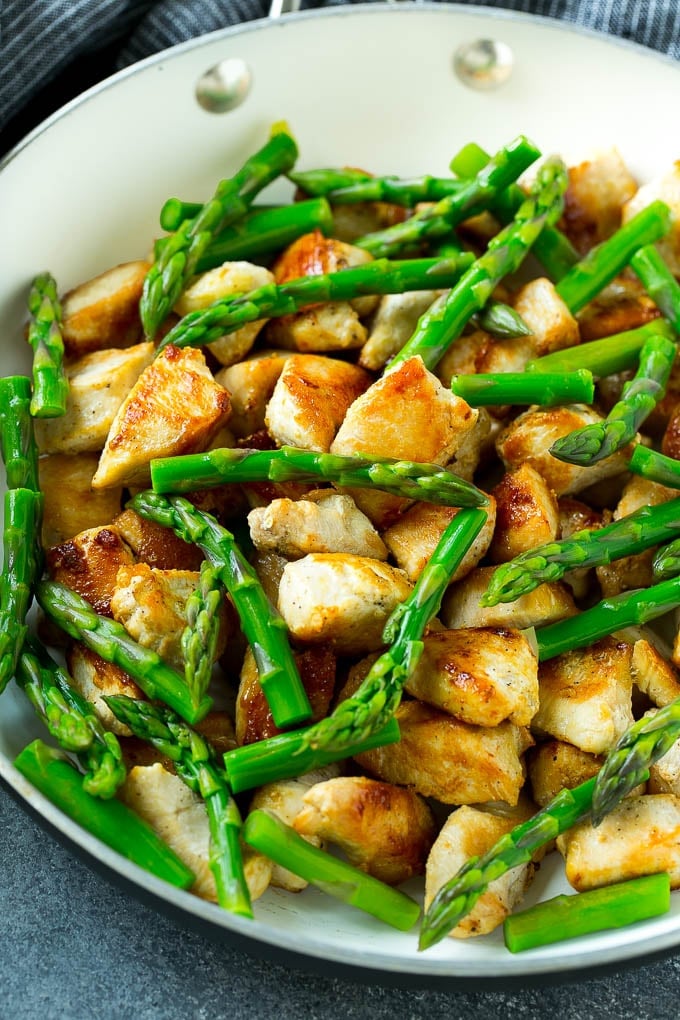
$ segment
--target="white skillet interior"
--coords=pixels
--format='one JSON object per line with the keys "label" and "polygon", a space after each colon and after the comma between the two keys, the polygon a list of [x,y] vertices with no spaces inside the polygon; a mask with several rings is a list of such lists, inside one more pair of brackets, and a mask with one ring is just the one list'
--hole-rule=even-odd
{"label": "white skillet interior", "polygon": [[[559,152],[571,160],[587,157],[596,148],[616,144],[639,179],[649,179],[680,156],[670,114],[680,98],[680,74],[676,65],[648,51],[567,29],[555,22],[454,5],[399,4],[344,8],[294,16],[277,23],[257,23],[205,37],[136,66],[86,94],[43,125],[0,167],[0,202],[4,237],[0,252],[0,370],[5,374],[26,370],[28,364],[21,331],[27,285],[36,272],[49,267],[64,290],[119,262],[144,256],[158,231],[157,216],[162,200],[171,195],[200,200],[262,142],[272,121],[287,119],[300,144],[300,168],[351,164],[379,173],[446,173],[449,160],[461,145],[473,139],[491,150],[523,132],[546,153]],[[27,784],[10,763],[31,738],[44,734],[21,695],[12,687],[3,695],[0,719],[0,774],[42,815],[113,870],[204,922],[330,961],[403,974],[461,977],[512,977],[609,964],[680,944],[680,902],[667,917],[634,927],[577,940],[514,957],[504,950],[500,933],[481,940],[447,941],[422,956],[416,953],[416,936],[397,933],[310,890],[300,897],[273,892],[257,903],[254,925],[231,917],[209,904],[157,882],[75,827]],[[477,92],[463,86],[452,72],[452,57],[459,44],[490,37],[511,46],[516,63],[509,83],[497,91]],[[202,72],[226,57],[242,57],[253,71],[254,85],[244,105],[227,115],[206,114],[194,100],[194,84]],[[543,866],[528,902],[564,890],[558,866]],[[287,199],[292,190],[279,184],[266,197]]]}

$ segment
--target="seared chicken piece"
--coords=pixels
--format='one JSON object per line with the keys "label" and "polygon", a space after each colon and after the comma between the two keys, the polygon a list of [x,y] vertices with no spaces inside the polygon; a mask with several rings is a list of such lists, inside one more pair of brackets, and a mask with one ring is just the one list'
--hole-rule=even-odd
{"label": "seared chicken piece", "polygon": [[333,234],[335,238],[350,243],[366,234],[375,232],[386,228],[404,220],[408,214],[405,208],[384,202],[364,202],[344,205],[336,204],[331,205],[333,216]]}
{"label": "seared chicken piece", "polygon": [[253,509],[248,516],[251,538],[256,548],[261,551],[273,550],[288,558],[299,558],[313,552],[327,552],[348,553],[383,560],[387,559],[388,552],[382,540],[367,517],[358,509],[350,496],[328,489],[311,493],[303,500],[275,499],[266,507]]}
{"label": "seared chicken piece", "polygon": [[283,571],[288,562],[286,558],[272,551],[262,552],[254,551],[251,560],[252,564],[269,599],[276,606],[278,602],[278,592]]}
{"label": "seared chicken piece", "polygon": [[498,429],[498,421],[492,417],[487,408],[482,407],[477,409],[477,418],[474,425],[463,438],[447,468],[465,480],[472,481],[476,472],[483,464],[487,454],[493,453],[495,441]]}
{"label": "seared chicken piece", "polygon": [[403,294],[383,295],[371,323],[368,337],[362,348],[358,364],[371,371],[380,371],[398,353],[413,334],[419,319],[435,300],[444,292],[440,290],[404,292]]}
{"label": "seared chicken piece", "polygon": [[632,648],[628,643],[608,638],[604,638],[589,647],[570,651],[541,664],[539,668],[539,708],[533,723],[535,729],[572,744],[582,750],[597,754],[607,751],[634,721],[631,708],[632,680],[631,668]]}
{"label": "seared chicken piece", "polygon": [[570,590],[560,582],[546,583],[511,603],[501,603],[492,607],[481,607],[479,603],[482,595],[486,592],[494,567],[479,567],[461,581],[449,587],[443,601],[440,617],[445,626],[451,629],[462,627],[511,627],[519,629],[536,626],[542,626],[573,615],[576,609]]}
{"label": "seared chicken piece", "polygon": [[66,585],[87,600],[100,615],[111,615],[111,599],[116,586],[116,579],[119,567],[134,565],[133,553],[114,526],[89,529],[75,536],[70,540],[48,550],[46,554],[47,569],[52,579]]}
{"label": "seared chicken piece", "polygon": [[113,422],[122,402],[143,371],[153,361],[154,349],[153,343],[142,343],[125,350],[113,349],[102,350],[87,354],[67,366],[65,371],[69,386],[66,414],[56,419],[35,419],[36,439],[41,452],[71,454],[101,451]]}
{"label": "seared chicken piece", "polygon": [[410,790],[361,776],[335,778],[314,784],[303,797],[303,806],[292,823],[296,831],[305,836],[315,836],[341,847],[352,865],[380,880],[392,885],[397,885],[425,871],[425,863],[436,834],[435,822],[431,809],[419,795]]}
{"label": "seared chicken piece", "polygon": [[[243,294],[273,282],[274,277],[266,268],[244,261],[225,263],[200,275],[182,293],[175,306],[176,313],[181,316],[206,308],[217,300]],[[261,319],[243,326],[234,332],[228,333],[208,345],[207,348],[222,365],[229,366],[241,361],[250,350],[267,320]]]}
{"label": "seared chicken piece", "polygon": [[625,798],[595,829],[587,819],[557,839],[558,848],[565,858],[566,876],[573,888],[581,891],[664,871],[670,874],[671,888],[680,888],[680,799],[670,794],[657,794]]}
{"label": "seared chicken piece", "polygon": [[674,396],[675,402],[670,414],[661,443],[661,452],[666,455],[675,459],[680,459],[680,403],[677,392]]}
{"label": "seared chicken piece", "polygon": [[[165,769],[162,764],[156,763],[147,767],[137,766],[130,771],[120,793],[121,799],[153,828],[156,832],[194,873],[196,880],[190,891],[204,899],[217,903],[215,881],[209,866],[209,852],[210,836],[208,819],[202,799],[190,790],[179,777]],[[271,876],[271,861],[263,855],[244,848],[243,860],[245,877],[252,901],[264,893],[269,884]]]}
{"label": "seared chicken piece", "polygon": [[553,740],[539,745],[530,751],[527,757],[527,768],[533,799],[540,807],[544,807],[564,788],[571,789],[594,776],[599,770],[603,762],[603,757],[584,751],[570,743],[558,740]]}
{"label": "seared chicken piece", "polygon": [[561,350],[578,344],[580,339],[578,323],[558,293],[553,283],[545,278],[537,278],[524,285],[516,295],[513,302],[515,308],[532,332],[531,339],[536,357],[541,357],[554,351]]}
{"label": "seared chicken piece", "polygon": [[549,453],[549,449],[556,440],[575,430],[590,424],[603,421],[602,417],[586,405],[578,404],[547,408],[531,409],[519,415],[500,435],[496,444],[497,451],[509,471],[525,463],[529,464],[541,474],[556,496],[571,495],[606,478],[618,475],[625,471],[630,451],[629,447],[585,468],[560,461]]}
{"label": "seared chicken piece", "polygon": [[[643,289],[637,278],[619,276],[594,298],[579,315],[579,326],[582,343],[639,327],[659,317],[659,309]],[[600,380],[599,387],[600,393],[606,385],[606,380]],[[671,388],[670,382],[666,391]]]}
{"label": "seared chicken piece", "polygon": [[669,206],[672,215],[671,230],[657,242],[658,250],[675,276],[680,274],[680,161],[676,161],[666,173],[640,187],[627,202],[623,210],[622,221],[625,223],[653,201],[660,199]]}
{"label": "seared chicken piece", "polygon": [[[424,906],[427,910],[439,889],[457,873],[470,857],[483,855],[518,823],[517,817],[504,817],[467,806],[462,806],[450,814],[434,843],[427,862]],[[521,900],[535,873],[536,865],[531,862],[513,869],[490,884],[464,919],[449,933],[452,938],[460,938],[488,934],[501,924]],[[524,816],[529,817],[531,812],[527,810]]]}
{"label": "seared chicken piece", "polygon": [[231,416],[229,420],[229,427],[237,438],[244,438],[264,428],[266,407],[273,393],[276,383],[291,352],[263,351],[250,358],[222,369],[216,375],[216,381],[230,393],[231,405]]}
{"label": "seared chicken piece", "polygon": [[[667,752],[654,764],[649,768],[649,778],[647,789],[650,794],[672,794],[676,797],[680,797],[680,740],[676,740]],[[655,709],[645,713],[645,717],[653,717]]]}
{"label": "seared chicken piece", "polygon": [[[313,785],[338,775],[338,765],[331,765],[293,779],[277,781],[260,787],[256,792],[250,804],[250,811],[259,810],[270,810],[284,823],[291,826],[304,805],[304,796]],[[271,877],[271,885],[293,892],[299,892],[307,886],[308,882],[280,865],[271,862],[272,866]],[[314,846],[319,847],[323,845],[321,837],[313,835],[303,837]]]}
{"label": "seared chicken piece", "polygon": [[347,554],[310,554],[301,559],[288,563],[283,572],[279,590],[279,610],[295,640],[316,643],[327,642],[340,654],[360,654],[378,649],[382,643],[382,630],[392,610],[409,595],[411,587],[403,571],[372,558]]}
{"label": "seared chicken piece", "polygon": [[413,700],[402,702],[396,713],[401,735],[400,742],[356,755],[356,761],[370,773],[387,782],[410,787],[425,797],[431,797],[445,804],[468,804],[489,801],[505,801],[516,805],[525,777],[521,757],[533,742],[527,729],[504,722],[492,728],[471,726],[421,702]]}
{"label": "seared chicken piece", "polygon": [[197,546],[188,543],[176,536],[172,530],[140,517],[134,510],[127,509],[114,518],[112,525],[132,550],[136,559],[141,560],[150,566],[162,569],[199,570],[204,556]]}
{"label": "seared chicken piece", "polygon": [[149,463],[154,458],[203,451],[230,415],[229,393],[215,382],[202,353],[194,348],[179,349],[170,345],[145,369],[120,407],[111,426],[93,483],[93,488],[105,488],[115,485],[147,484],[149,477]]}
{"label": "seared chicken piece", "polygon": [[[435,376],[426,369],[421,358],[416,356],[400,364],[373,384],[349,409],[331,446],[331,452],[340,455],[373,454],[407,460],[446,464],[453,458],[478,418],[478,412],[441,385]],[[409,505],[402,498],[363,488],[352,493],[360,509],[381,529],[391,522]]]}
{"label": "seared chicken piece", "polygon": [[536,654],[528,640],[520,631],[502,628],[462,628],[431,633],[424,638],[424,649],[416,667],[406,683],[406,690],[415,697],[473,725],[492,727],[507,719],[519,725],[529,725],[538,708],[538,666]]}
{"label": "seared chicken piece", "polygon": [[70,358],[77,358],[91,352],[113,347],[125,347],[141,338],[142,332],[139,307],[144,279],[151,264],[142,260],[119,265],[80,285],[63,296],[62,304],[62,333],[66,355]]}
{"label": "seared chicken piece", "polygon": [[453,376],[463,374],[470,374],[504,372],[521,372],[528,361],[536,355],[531,337],[495,338],[481,330],[476,330],[457,339],[443,356],[436,369],[436,374],[445,387],[449,387]]}
{"label": "seared chicken piece", "polygon": [[[239,745],[249,744],[275,735],[281,732],[275,725],[260,682],[256,663],[252,650],[247,648],[240,675],[240,683],[236,703],[236,739]],[[295,653],[295,659],[303,686],[309,698],[312,711],[312,720],[317,721],[328,714],[335,687],[336,671],[336,657],[332,650],[324,645]]]}
{"label": "seared chicken piece", "polygon": [[[559,524],[559,538],[564,539],[568,538],[578,531],[601,527],[603,523],[602,515],[583,502],[567,497],[563,497],[558,500]],[[567,572],[563,579],[571,588],[576,598],[583,598],[588,591],[591,571],[588,567]]]}
{"label": "seared chicken piece", "polygon": [[662,707],[677,699],[680,695],[680,680],[672,664],[648,641],[644,639],[638,639],[633,646],[631,667],[634,685],[649,698],[652,703],[658,707]]}
{"label": "seared chicken piece", "polygon": [[[90,486],[98,463],[98,456],[94,454],[81,454],[74,456],[53,454],[39,459],[40,486],[44,500],[42,542],[45,547],[53,546],[72,538],[80,532],[109,523],[121,509],[122,487],[114,488],[104,491],[94,492]],[[68,499],[64,499],[64,492],[68,492]]]}
{"label": "seared chicken piece", "polygon": [[[412,583],[416,582],[430,558],[445,529],[460,510],[423,502],[417,502],[383,533],[384,542],[400,568],[404,570]],[[456,581],[466,576],[486,554],[493,534],[496,516],[496,506],[494,498],[490,497],[489,504],[483,508],[487,515],[487,520],[471,545],[451,580]]]}
{"label": "seared chicken piece", "polygon": [[137,699],[144,699],[144,694],[130,676],[116,665],[107,662],[94,652],[81,643],[74,643],[67,651],[66,658],[67,666],[75,688],[90,702],[106,728],[119,735],[130,736],[131,730],[124,724],[120,723],[103,700],[103,696],[122,695]]}
{"label": "seared chicken piece", "polygon": [[371,379],[368,373],[353,365],[334,359],[312,355],[293,355],[285,363],[266,409],[265,419],[268,430],[279,445],[291,445],[305,449],[327,452],[349,407],[370,385]]}
{"label": "seared chicken piece", "polygon": [[582,254],[614,233],[621,224],[622,208],[636,193],[637,183],[628,170],[616,147],[597,154],[590,160],[569,168],[569,186],[565,196],[564,229],[574,245]]}
{"label": "seared chicken piece", "polygon": [[489,552],[490,558],[495,564],[505,562],[526,551],[556,539],[559,527],[559,513],[555,496],[541,475],[529,464],[523,464],[517,469],[507,473],[492,492],[496,502],[496,524]]}

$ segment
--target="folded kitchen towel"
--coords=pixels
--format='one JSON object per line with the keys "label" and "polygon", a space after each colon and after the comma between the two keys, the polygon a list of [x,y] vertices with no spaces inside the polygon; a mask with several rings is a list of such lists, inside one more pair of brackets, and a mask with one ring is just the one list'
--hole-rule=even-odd
{"label": "folded kitchen towel", "polygon": [[[37,112],[41,117],[69,97],[115,70],[158,51],[201,34],[266,16],[269,0],[78,0],[0,0],[0,132],[10,121],[16,127],[29,129],[37,117],[26,104],[37,96],[43,97]],[[659,50],[675,58],[680,58],[680,4],[673,0],[553,0],[476,0],[475,5],[502,8],[552,17],[629,39]],[[51,82],[74,69],[68,80],[68,91],[50,92]],[[345,0],[303,0],[304,8],[334,5]],[[90,61],[83,71],[83,58]]]}

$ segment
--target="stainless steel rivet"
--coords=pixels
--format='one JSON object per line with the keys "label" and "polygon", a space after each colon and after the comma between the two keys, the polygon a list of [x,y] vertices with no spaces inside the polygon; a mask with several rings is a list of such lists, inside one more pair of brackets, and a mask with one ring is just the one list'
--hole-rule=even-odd
{"label": "stainless steel rivet", "polygon": [[490,39],[479,39],[460,46],[454,54],[454,70],[459,79],[467,86],[479,90],[488,90],[497,88],[506,83],[511,76],[514,60],[512,51],[507,44]]}
{"label": "stainless steel rivet", "polygon": [[246,62],[239,58],[228,58],[210,68],[198,79],[195,92],[197,101],[203,109],[213,113],[223,113],[234,109],[242,103],[248,94],[252,83],[252,74]]}

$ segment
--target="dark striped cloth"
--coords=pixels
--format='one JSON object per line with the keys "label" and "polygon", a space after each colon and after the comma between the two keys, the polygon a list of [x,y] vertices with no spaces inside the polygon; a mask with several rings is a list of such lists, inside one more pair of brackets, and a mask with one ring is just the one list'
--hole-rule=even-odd
{"label": "dark striped cloth", "polygon": [[[49,93],[50,83],[73,66],[76,70],[69,81],[70,95],[117,69],[172,45],[210,31],[267,15],[268,0],[63,0],[0,0],[0,132],[11,120],[15,125],[35,95]],[[630,39],[680,59],[680,3],[673,0],[487,0],[475,0],[479,6],[494,6],[552,17]],[[306,0],[305,7],[327,6],[344,0]],[[49,112],[50,103],[43,103],[40,113]],[[86,67],[79,82],[77,68]],[[56,96],[59,101],[69,97],[68,93]]]}

